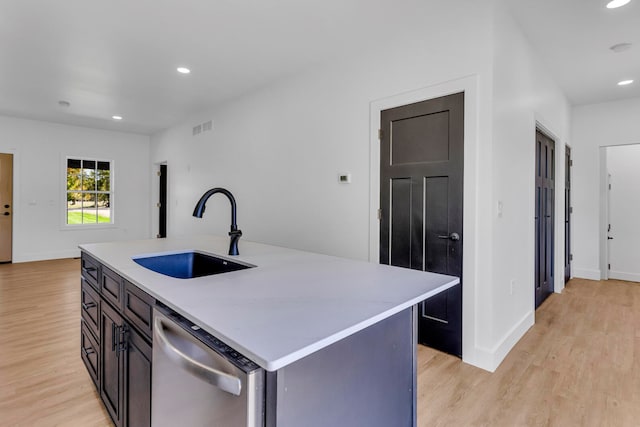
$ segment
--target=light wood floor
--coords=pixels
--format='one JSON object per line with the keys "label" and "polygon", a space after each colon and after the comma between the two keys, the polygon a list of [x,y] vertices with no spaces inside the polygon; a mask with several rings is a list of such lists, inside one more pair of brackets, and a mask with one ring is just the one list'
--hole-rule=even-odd
{"label": "light wood floor", "polygon": [[[572,280],[561,295],[553,294],[536,313],[536,323],[493,374],[463,363],[458,359],[421,346],[418,355],[418,425],[426,426],[640,426],[640,284],[628,282]],[[80,358],[79,260],[58,260],[32,263],[0,265],[0,426],[111,426],[110,422]]]}
{"label": "light wood floor", "polygon": [[103,408],[89,376],[80,358],[80,301],[79,260],[62,260],[0,265],[0,426],[112,426],[109,417]]}

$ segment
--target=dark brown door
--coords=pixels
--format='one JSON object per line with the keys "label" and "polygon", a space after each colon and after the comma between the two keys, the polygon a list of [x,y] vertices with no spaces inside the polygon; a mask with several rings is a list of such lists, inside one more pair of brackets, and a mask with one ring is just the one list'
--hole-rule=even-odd
{"label": "dark brown door", "polygon": [[535,305],[536,309],[553,291],[554,287],[554,204],[555,197],[554,190],[555,168],[555,142],[538,130],[536,130],[536,149],[535,230],[536,235],[535,250]]}
{"label": "dark brown door", "polygon": [[570,148],[566,145],[565,152],[565,227],[564,231],[565,237],[565,247],[564,260],[565,264],[564,273],[565,283],[569,282],[571,275],[571,264],[572,258],[570,241],[571,235],[571,216],[572,212],[571,201],[571,178],[570,169],[572,165],[571,154]]}
{"label": "dark brown door", "polygon": [[[381,113],[381,192],[380,263],[462,277],[462,246],[464,111],[464,93],[444,97],[386,110]],[[421,343],[458,356],[462,355],[462,284],[420,303],[419,312],[418,338]]]}

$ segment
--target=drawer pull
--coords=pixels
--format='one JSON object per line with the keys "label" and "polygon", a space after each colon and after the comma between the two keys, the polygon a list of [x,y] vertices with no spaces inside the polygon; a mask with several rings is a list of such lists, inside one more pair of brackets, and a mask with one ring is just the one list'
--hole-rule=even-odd
{"label": "drawer pull", "polygon": [[82,350],[86,357],[87,357],[92,354],[95,353],[95,350],[92,348],[91,347],[87,349],[83,347],[82,346]]}
{"label": "drawer pull", "polygon": [[88,303],[82,303],[82,307],[83,309],[88,311],[90,309],[96,307],[96,303],[94,302],[90,302]]}

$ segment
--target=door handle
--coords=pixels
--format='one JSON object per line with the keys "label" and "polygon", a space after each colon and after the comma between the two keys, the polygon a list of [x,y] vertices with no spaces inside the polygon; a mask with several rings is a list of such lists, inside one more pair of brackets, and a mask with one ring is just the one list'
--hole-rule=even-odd
{"label": "door handle", "polygon": [[438,235],[437,238],[442,239],[446,239],[454,241],[458,241],[460,240],[460,236],[458,233],[454,232],[449,235]]}
{"label": "door handle", "polygon": [[10,205],[9,204],[5,204],[4,207],[6,209],[10,208]]}
{"label": "door handle", "polygon": [[[116,338],[117,334],[116,330],[118,329],[118,326],[114,323],[111,324],[112,340],[112,346],[111,351],[116,351],[117,340]],[[116,355],[117,357],[117,352]]]}
{"label": "door handle", "polygon": [[90,302],[85,304],[84,302],[80,304],[83,306],[81,307],[85,310],[88,310],[92,308],[96,307],[96,303],[94,302]]}
{"label": "door handle", "polygon": [[[196,377],[224,391],[234,395],[239,396],[241,392],[242,385],[240,379],[234,376],[218,370],[204,364],[192,358],[188,355],[184,353],[170,342],[164,331],[167,327],[160,317],[156,317],[154,324],[154,334],[156,339],[154,345],[158,343],[164,352],[171,360]],[[189,340],[194,344],[201,346],[196,339],[181,335],[184,338]]]}
{"label": "door handle", "polygon": [[8,216],[11,214],[8,212],[4,212],[3,214],[4,216]]}
{"label": "door handle", "polygon": [[608,240],[612,240],[615,238],[608,236],[607,237]]}

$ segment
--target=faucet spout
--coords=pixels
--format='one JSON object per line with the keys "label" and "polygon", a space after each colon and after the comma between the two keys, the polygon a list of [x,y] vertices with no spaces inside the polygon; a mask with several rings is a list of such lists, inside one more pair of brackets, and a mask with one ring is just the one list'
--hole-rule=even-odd
{"label": "faucet spout", "polygon": [[209,190],[203,194],[197,203],[194,209],[193,216],[198,218],[202,218],[207,200],[213,195],[217,193],[222,193],[229,199],[231,206],[231,223],[229,235],[230,237],[230,242],[229,255],[239,255],[238,246],[238,242],[243,233],[237,228],[236,217],[236,202],[231,192],[223,188],[218,187]]}

